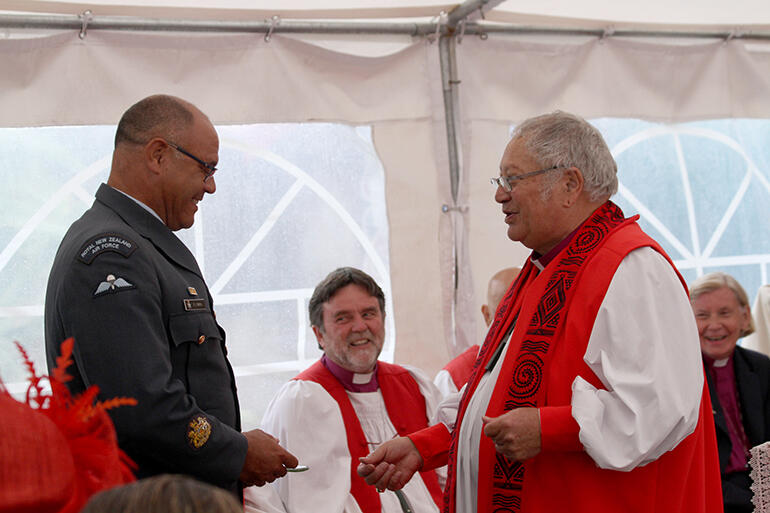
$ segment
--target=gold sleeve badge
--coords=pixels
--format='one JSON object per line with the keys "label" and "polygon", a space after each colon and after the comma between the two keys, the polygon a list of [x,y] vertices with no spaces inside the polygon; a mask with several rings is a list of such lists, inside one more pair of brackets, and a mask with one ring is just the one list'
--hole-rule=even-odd
{"label": "gold sleeve badge", "polygon": [[195,450],[197,450],[204,446],[208,440],[211,434],[211,425],[208,419],[202,415],[197,415],[189,421],[187,429],[187,437],[188,445]]}

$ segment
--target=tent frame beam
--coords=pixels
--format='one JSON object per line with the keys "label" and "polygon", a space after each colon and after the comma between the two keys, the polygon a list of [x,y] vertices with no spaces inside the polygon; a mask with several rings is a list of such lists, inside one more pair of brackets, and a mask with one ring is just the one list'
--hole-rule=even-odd
{"label": "tent frame beam", "polygon": [[[108,30],[182,32],[261,33],[328,34],[356,34],[430,36],[438,31],[440,35],[454,36],[462,19],[453,24],[453,11],[446,20],[414,21],[305,20],[289,19],[246,21],[232,21],[168,19],[94,15],[86,21],[84,15],[36,14],[0,14],[0,29],[80,30],[85,23],[88,30]],[[483,36],[493,33],[516,35],[586,36],[595,37],[680,38],[736,39],[770,40],[770,30],[716,30],[712,29],[668,30],[586,28],[571,28],[492,22],[477,20],[465,22],[463,34]],[[474,0],[470,3],[489,5],[490,1]],[[480,8],[468,10],[470,15]]]}
{"label": "tent frame beam", "polygon": [[206,33],[261,33],[328,34],[382,34],[426,36],[436,32],[437,23],[428,21],[400,22],[327,20],[270,19],[253,21],[231,21],[145,18],[118,16],[93,16],[85,13],[80,15],[20,15],[8,14],[0,15],[0,28],[17,29],[48,29],[81,30],[85,25],[88,30],[109,30]]}
{"label": "tent frame beam", "polygon": [[467,18],[477,12],[483,17],[484,9],[488,10],[502,3],[505,0],[466,0],[450,12],[448,16],[446,33],[441,36],[439,47],[441,68],[442,86],[445,109],[445,119],[448,143],[451,192],[453,208],[457,207],[460,179],[460,168],[461,164],[459,154],[460,142],[456,116],[459,103],[459,94],[458,87],[460,82],[457,70],[456,53],[457,38],[455,37],[458,26],[462,23],[461,33],[468,33],[468,25]]}

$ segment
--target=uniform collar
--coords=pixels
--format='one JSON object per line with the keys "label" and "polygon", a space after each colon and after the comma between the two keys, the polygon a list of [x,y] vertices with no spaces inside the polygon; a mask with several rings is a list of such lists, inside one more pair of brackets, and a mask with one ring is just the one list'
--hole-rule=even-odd
{"label": "uniform collar", "polygon": [[203,279],[202,274],[194,257],[190,251],[178,237],[156,216],[151,215],[133,198],[122,192],[108,185],[103,183],[96,192],[96,200],[113,211],[142,236],[152,241],[152,243],[170,259],[194,273]]}
{"label": "uniform collar", "polygon": [[110,187],[136,202],[139,205],[156,218],[162,222],[163,222],[159,215],[147,205],[129,194],[119,189],[109,186]]}

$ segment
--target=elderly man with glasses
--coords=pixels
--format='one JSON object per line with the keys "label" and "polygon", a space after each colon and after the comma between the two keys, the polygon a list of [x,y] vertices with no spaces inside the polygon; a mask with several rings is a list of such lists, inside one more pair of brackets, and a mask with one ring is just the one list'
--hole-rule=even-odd
{"label": "elderly man with glasses", "polygon": [[450,463],[445,499],[447,512],[484,513],[495,511],[548,512],[721,512],[719,472],[711,407],[699,354],[698,333],[690,311],[686,285],[663,249],[639,228],[636,216],[628,218],[609,199],[618,189],[616,164],[601,134],[586,121],[569,113],[556,112],[527,120],[518,126],[502,157],[499,177],[492,179],[510,239],[531,248],[533,252],[499,307],[464,393],[446,399],[440,411],[455,405],[458,414],[437,425],[388,442],[363,459],[358,471],[369,484],[396,489],[415,471]]}
{"label": "elderly man with glasses", "polygon": [[165,473],[186,474],[232,491],[239,496],[243,485],[262,485],[286,474],[286,468],[298,465],[296,458],[280,446],[274,438],[257,429],[241,434],[239,406],[233,372],[226,356],[225,333],[215,320],[212,298],[194,256],[172,231],[192,226],[199,201],[216,190],[214,177],[220,141],[210,120],[192,104],[173,96],[157,95],[143,99],[127,110],[118,124],[109,180],[98,188],[93,206],[71,226],[60,246],[50,273],[45,304],[45,330],[48,366],[55,368],[62,340],[74,336],[74,363],[68,370],[74,378],[67,384],[75,395],[96,384],[102,397],[134,397],[138,406],[111,410],[120,446],[137,464],[135,471],[138,478]]}

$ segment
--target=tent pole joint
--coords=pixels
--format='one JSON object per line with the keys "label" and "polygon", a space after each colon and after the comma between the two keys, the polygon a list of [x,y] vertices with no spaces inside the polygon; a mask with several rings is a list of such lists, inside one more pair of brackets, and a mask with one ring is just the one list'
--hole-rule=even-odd
{"label": "tent pole joint", "polygon": [[84,11],[78,16],[81,21],[81,26],[79,34],[79,38],[82,40],[86,39],[88,25],[93,19],[93,14],[90,9]]}

